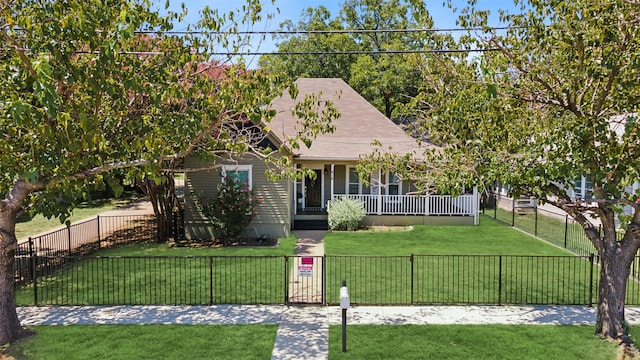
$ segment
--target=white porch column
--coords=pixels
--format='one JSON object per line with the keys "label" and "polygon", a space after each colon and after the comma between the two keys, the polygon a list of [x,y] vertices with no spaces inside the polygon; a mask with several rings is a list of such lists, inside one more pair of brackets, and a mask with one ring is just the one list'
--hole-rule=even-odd
{"label": "white porch column", "polygon": [[476,187],[475,185],[473,188],[473,207],[474,205],[473,211],[474,221],[474,225],[478,225],[479,223],[479,208],[480,202],[477,185]]}
{"label": "white porch column", "polygon": [[430,214],[430,202],[431,194],[428,192],[426,192],[424,198],[425,204],[424,205],[425,212],[425,216],[429,216]]}
{"label": "white porch column", "polygon": [[293,201],[294,215],[297,215],[297,200],[298,202],[297,195],[297,191],[298,185],[297,178],[294,178],[293,183]]}
{"label": "white porch column", "polygon": [[335,164],[331,164],[331,168],[330,188],[330,201],[332,201],[334,196],[334,186],[335,168]]}
{"label": "white porch column", "polygon": [[304,210],[306,207],[306,196],[305,192],[306,180],[306,176],[304,176],[302,177],[301,188],[301,193],[302,197],[301,208]]}
{"label": "white porch column", "polygon": [[377,210],[377,214],[380,215],[382,214],[382,189],[381,182],[382,184],[381,173],[381,169],[379,169],[378,172],[378,179],[377,177],[378,183]]}

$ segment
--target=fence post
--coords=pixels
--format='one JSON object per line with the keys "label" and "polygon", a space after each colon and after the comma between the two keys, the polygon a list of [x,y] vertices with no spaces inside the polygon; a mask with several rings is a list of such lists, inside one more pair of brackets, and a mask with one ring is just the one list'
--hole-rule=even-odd
{"label": "fence post", "polygon": [[71,256],[72,254],[71,236],[71,234],[70,225],[67,225],[68,250],[68,255]]}
{"label": "fence post", "polygon": [[289,256],[285,256],[285,263],[284,265],[285,269],[284,268],[285,279],[284,284],[285,282],[285,297],[284,301],[285,305],[289,305],[289,269],[288,264]]}
{"label": "fence post", "polygon": [[100,220],[100,216],[98,215],[96,216],[97,224],[97,239],[98,248],[102,247],[101,246],[101,237]]}
{"label": "fence post", "polygon": [[564,240],[564,248],[567,249],[568,230],[568,219],[569,215],[567,214],[565,214],[565,223]]}
{"label": "fence post", "polygon": [[500,255],[499,258],[499,270],[498,289],[498,305],[502,305],[502,266],[503,268],[502,261],[502,255]]}
{"label": "fence post", "polygon": [[512,227],[515,226],[515,199],[512,199],[512,223],[511,225]]}
{"label": "fence post", "polygon": [[411,288],[410,293],[410,304],[413,305],[414,303],[414,254],[412,253],[410,257],[411,269],[411,273],[410,284]]}
{"label": "fence post", "polygon": [[592,307],[593,305],[593,277],[594,263],[594,259],[595,257],[593,253],[589,256],[590,265],[590,269],[589,294],[589,306]]}
{"label": "fence post", "polygon": [[327,281],[326,276],[327,272],[326,261],[326,255],[325,253],[322,257],[322,304],[326,306]]}
{"label": "fence post", "polygon": [[534,209],[534,215],[535,213],[534,222],[534,236],[538,237],[538,213],[537,204],[536,207]]}
{"label": "fence post", "polygon": [[29,237],[29,249],[30,257],[29,257],[31,265],[31,277],[33,282],[34,292],[34,305],[36,306],[38,305],[37,296],[37,263],[36,265],[37,258],[36,253],[34,250],[33,245],[33,241],[31,237]]}
{"label": "fence post", "polygon": [[210,296],[210,300],[209,304],[212,305],[214,304],[214,294],[213,267],[213,256],[209,256],[209,276]]}

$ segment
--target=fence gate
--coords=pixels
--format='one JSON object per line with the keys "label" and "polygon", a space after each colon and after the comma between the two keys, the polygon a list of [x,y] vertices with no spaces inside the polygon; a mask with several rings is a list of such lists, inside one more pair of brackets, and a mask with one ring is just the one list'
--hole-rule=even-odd
{"label": "fence gate", "polygon": [[288,295],[288,304],[324,304],[325,274],[324,270],[325,262],[323,256],[294,256],[290,258],[292,264],[289,278]]}

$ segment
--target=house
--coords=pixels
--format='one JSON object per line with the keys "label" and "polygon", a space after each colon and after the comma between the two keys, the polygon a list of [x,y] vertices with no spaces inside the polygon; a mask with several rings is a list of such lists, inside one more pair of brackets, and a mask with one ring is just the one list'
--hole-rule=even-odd
{"label": "house", "polygon": [[[500,200],[497,200],[496,205],[504,209],[509,210],[513,209],[519,213],[518,209],[522,209],[521,205],[523,201],[527,203],[530,208],[542,207],[550,213],[562,217],[567,215],[565,211],[548,203],[539,205],[537,199],[533,197],[514,199],[510,199],[510,185],[497,183],[494,186],[495,195],[499,195]],[[566,188],[563,184],[557,183],[556,185],[561,189],[565,189],[568,197],[575,201],[595,206],[594,200],[595,198],[593,182],[593,177],[588,174],[584,174],[574,179],[572,186]],[[610,132],[609,136],[617,138],[618,141],[622,141],[628,126],[629,119],[633,118],[637,118],[637,114],[629,113],[612,116],[608,120],[608,124]],[[626,197],[637,198],[640,191],[640,182],[636,181],[632,184],[625,187]],[[619,215],[632,215],[634,210],[631,206],[625,205],[622,209],[622,214],[616,214],[616,226],[620,225]],[[599,220],[589,216],[589,220],[596,225],[600,224]]]}
{"label": "house", "polygon": [[[308,177],[295,181],[269,181],[265,175],[268,166],[259,158],[247,156],[223,164],[221,168],[207,171],[188,173],[186,177],[187,195],[191,192],[214,192],[221,179],[230,174],[246,182],[262,200],[245,235],[249,237],[258,237],[264,234],[274,237],[287,236],[291,229],[321,227],[327,228],[327,202],[343,197],[355,198],[362,201],[368,214],[364,221],[364,225],[454,224],[477,224],[479,198],[476,190],[458,197],[425,194],[419,195],[412,194],[416,189],[411,182],[399,179],[395,174],[378,172],[370,175],[368,186],[359,178],[356,167],[361,155],[371,153],[374,149],[373,142],[379,142],[386,149],[403,154],[409,153],[419,155],[425,145],[417,142],[369,103],[341,79],[323,78],[313,79],[306,78],[295,81],[299,92],[298,99],[309,93],[321,94],[322,98],[332,100],[341,116],[333,122],[335,129],[333,133],[319,134],[310,147],[302,146],[295,150],[287,146],[287,142],[300,126],[291,111],[296,101],[287,94],[275,99],[271,105],[277,114],[270,123],[269,139],[276,147],[285,147],[287,151],[278,156],[288,156],[293,166],[310,169],[315,173],[315,177]],[[185,229],[187,238],[211,238],[213,228],[197,211],[188,195],[185,204]],[[185,166],[190,168],[207,167],[207,163],[201,163],[194,157],[185,160]]]}

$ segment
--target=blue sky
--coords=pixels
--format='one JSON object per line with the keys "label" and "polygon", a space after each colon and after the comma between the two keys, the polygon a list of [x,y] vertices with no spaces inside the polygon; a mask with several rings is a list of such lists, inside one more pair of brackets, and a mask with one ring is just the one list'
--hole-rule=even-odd
{"label": "blue sky", "polygon": [[[263,0],[265,12],[276,14],[273,19],[255,25],[253,29],[242,29],[259,31],[270,30],[277,30],[280,23],[288,19],[296,23],[304,9],[321,5],[325,6],[331,13],[333,17],[337,16],[343,0],[277,0],[273,6],[270,0]],[[245,0],[186,0],[182,1],[170,0],[170,10],[179,11],[182,2],[188,10],[188,14],[182,23],[176,25],[174,30],[185,30],[186,24],[196,22],[199,16],[198,12],[206,6],[217,9],[221,12],[226,12],[241,7]],[[444,0],[425,0],[429,11],[435,23],[435,28],[456,28],[456,20],[458,15],[453,13],[448,7],[443,6]],[[514,12],[515,8],[511,0],[478,0],[476,7],[480,9],[491,10],[490,25],[498,27],[497,9],[504,8]],[[276,51],[276,43],[268,36],[267,39],[252,45],[251,51],[270,52]],[[465,7],[466,1],[462,0],[453,0],[454,5],[461,9]],[[151,0],[158,8],[164,9],[165,0]]]}

